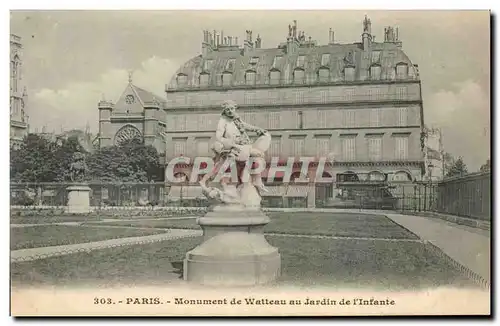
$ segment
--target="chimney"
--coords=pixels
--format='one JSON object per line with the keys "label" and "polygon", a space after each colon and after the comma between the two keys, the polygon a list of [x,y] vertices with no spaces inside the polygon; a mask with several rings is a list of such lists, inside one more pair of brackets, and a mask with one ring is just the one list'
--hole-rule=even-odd
{"label": "chimney", "polygon": [[297,22],[298,21],[294,20],[293,25],[289,25],[289,33],[287,38],[286,51],[288,53],[294,53],[298,50],[299,46],[299,42],[298,41],[296,32],[297,30]]}
{"label": "chimney", "polygon": [[255,46],[255,48],[259,48],[260,50],[261,46],[261,39],[259,34],[256,39]]}
{"label": "chimney", "polygon": [[235,37],[235,45],[238,45],[238,37]]}
{"label": "chimney", "polygon": [[246,30],[246,38],[244,44],[244,52],[246,53],[252,50],[253,48],[252,35],[252,31],[250,30]]}
{"label": "chimney", "polygon": [[368,51],[370,47],[372,41],[371,28],[371,21],[365,14],[365,17],[363,23],[363,30],[362,37],[363,49],[364,51]]}
{"label": "chimney", "polygon": [[204,29],[203,34],[202,51],[202,55],[203,57],[207,55],[208,53],[212,52],[213,48],[211,40],[211,35],[209,31]]}

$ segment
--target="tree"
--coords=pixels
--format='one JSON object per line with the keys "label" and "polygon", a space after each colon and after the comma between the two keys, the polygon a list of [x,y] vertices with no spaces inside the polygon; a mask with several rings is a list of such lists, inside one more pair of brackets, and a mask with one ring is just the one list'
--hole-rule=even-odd
{"label": "tree", "polygon": [[57,172],[56,181],[63,182],[71,182],[71,165],[74,159],[74,152],[81,152],[85,157],[89,157],[89,153],[84,150],[79,141],[77,135],[71,136],[66,139],[61,138],[56,141],[55,152],[54,154],[56,159],[56,168],[55,166]]}
{"label": "tree", "polygon": [[487,162],[480,167],[480,172],[489,172],[491,169],[491,162],[489,158],[487,161]]}
{"label": "tree", "polygon": [[102,148],[98,150],[89,157],[88,166],[92,179],[104,182],[145,182],[158,180],[161,177],[158,172],[161,171],[157,150],[152,146],[146,146],[142,143],[135,140],[132,140],[119,146],[111,146]]}
{"label": "tree", "polygon": [[460,157],[458,159],[454,161],[452,165],[450,166],[448,171],[446,174],[447,178],[448,177],[460,176],[468,173],[467,167],[465,163],[464,164],[463,159],[464,158]]}
{"label": "tree", "polygon": [[17,182],[28,182],[32,183],[43,182],[54,182],[57,178],[57,166],[55,154],[56,144],[48,139],[39,135],[33,134],[29,134],[24,139],[22,143],[18,149],[11,148],[10,153],[10,166],[11,180]]}

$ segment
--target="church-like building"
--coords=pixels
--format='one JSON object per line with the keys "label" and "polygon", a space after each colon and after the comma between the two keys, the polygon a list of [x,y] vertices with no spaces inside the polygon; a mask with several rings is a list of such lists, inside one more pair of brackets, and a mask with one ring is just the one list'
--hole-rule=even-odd
{"label": "church-like building", "polygon": [[27,110],[27,102],[28,98],[26,86],[24,85],[22,68],[23,48],[20,37],[11,33],[10,38],[10,142],[11,146],[16,146],[20,144],[28,133],[29,129]]}
{"label": "church-like building", "polygon": [[162,135],[165,130],[166,126],[165,100],[161,97],[143,89],[133,84],[131,76],[129,76],[129,81],[123,93],[115,103],[103,99],[98,103],[99,115],[99,132],[98,137],[99,147],[119,145],[125,141],[133,139],[138,139],[142,141],[147,145],[151,145],[155,147],[160,155],[160,162],[163,163],[165,156],[165,141]]}

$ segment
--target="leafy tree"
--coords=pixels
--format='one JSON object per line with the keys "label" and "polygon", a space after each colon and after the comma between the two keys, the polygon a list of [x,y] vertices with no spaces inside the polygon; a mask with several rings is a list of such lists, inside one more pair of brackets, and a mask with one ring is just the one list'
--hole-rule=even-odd
{"label": "leafy tree", "polygon": [[460,176],[468,173],[467,167],[465,163],[464,164],[463,159],[464,158],[460,157],[458,159],[454,161],[452,165],[450,166],[446,175],[448,177]]}
{"label": "leafy tree", "polygon": [[11,147],[10,154],[10,166],[11,180],[17,182],[28,182],[32,183],[41,182],[54,182],[57,178],[57,164],[55,154],[56,144],[42,136],[34,134],[29,134],[24,139],[22,144],[16,149]]}
{"label": "leafy tree", "polygon": [[136,140],[132,140],[119,146],[112,146],[101,148],[91,155],[88,161],[88,165],[92,179],[104,182],[145,182],[157,180],[162,176],[157,172],[161,171],[157,150],[152,146],[145,146],[143,143]]}
{"label": "leafy tree", "polygon": [[487,172],[491,170],[491,160],[489,159],[488,158],[487,162],[480,167],[480,172]]}

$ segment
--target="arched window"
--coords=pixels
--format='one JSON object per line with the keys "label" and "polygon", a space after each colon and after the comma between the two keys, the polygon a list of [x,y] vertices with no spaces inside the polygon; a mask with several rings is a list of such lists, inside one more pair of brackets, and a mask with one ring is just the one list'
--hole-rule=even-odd
{"label": "arched window", "polygon": [[280,78],[281,74],[279,70],[272,70],[269,75],[270,77],[270,83],[271,85],[275,85],[279,84],[280,80]]}
{"label": "arched window", "polygon": [[318,71],[318,76],[319,82],[328,82],[330,78],[330,70],[326,68],[320,68]]}
{"label": "arched window", "polygon": [[181,73],[177,75],[177,85],[178,87],[182,87],[186,86],[187,82],[187,75]]}
{"label": "arched window", "polygon": [[125,145],[131,142],[135,142],[140,143],[144,140],[143,139],[141,132],[134,126],[130,125],[123,126],[117,133],[116,132],[114,144],[120,146]]}
{"label": "arched window", "polygon": [[393,181],[402,181],[400,182],[408,181],[412,181],[412,177],[411,176],[408,172],[404,171],[397,171],[393,176]]}
{"label": "arched window", "polygon": [[385,179],[385,174],[382,173],[378,171],[373,171],[369,173],[368,177],[369,181],[384,181]]}
{"label": "arched window", "polygon": [[303,84],[305,80],[305,74],[304,70],[300,69],[295,69],[293,73],[293,79],[295,84]]}
{"label": "arched window", "polygon": [[222,85],[225,86],[231,86],[232,80],[232,73],[226,72],[227,73],[223,73],[222,78]]}
{"label": "arched window", "polygon": [[245,81],[246,85],[255,85],[256,75],[255,71],[251,70],[250,70],[245,73]]}
{"label": "arched window", "polygon": [[352,66],[346,66],[344,70],[344,75],[345,81],[354,81],[355,79],[355,68]]}

